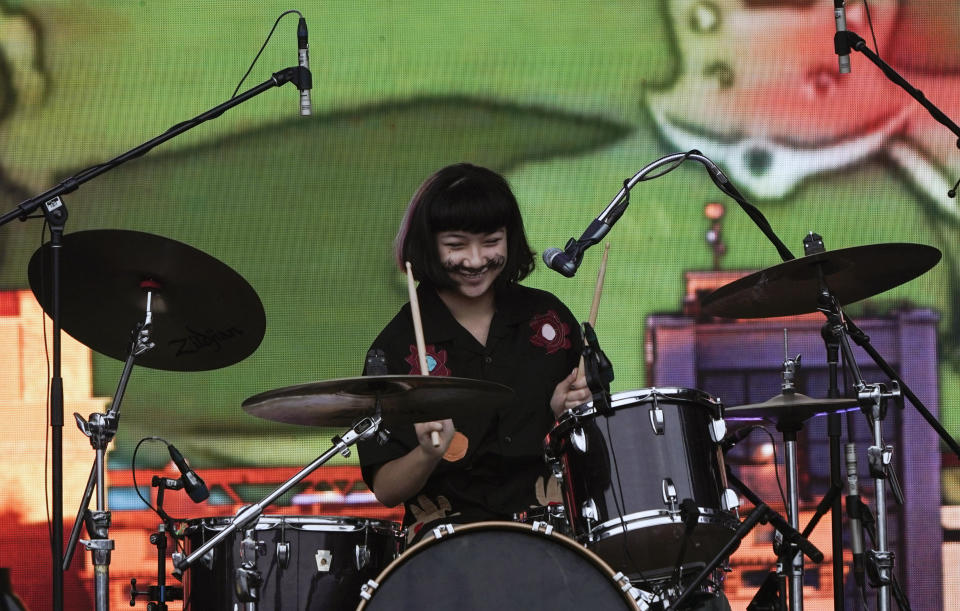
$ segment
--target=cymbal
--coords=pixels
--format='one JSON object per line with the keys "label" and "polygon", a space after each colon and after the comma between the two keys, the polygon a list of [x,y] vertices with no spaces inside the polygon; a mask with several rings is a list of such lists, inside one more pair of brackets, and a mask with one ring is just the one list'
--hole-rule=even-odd
{"label": "cymbal", "polygon": [[836,399],[814,398],[798,393],[787,393],[777,395],[761,403],[743,405],[724,409],[724,419],[736,420],[741,419],[765,419],[776,423],[779,430],[797,429],[805,421],[813,416],[857,407],[859,402],[855,399],[843,398]]}
{"label": "cymbal", "polygon": [[[239,362],[254,352],[264,337],[266,321],[262,303],[254,290],[241,275],[217,259],[186,244],[152,234],[125,230],[91,230],[65,234],[62,241],[61,268],[61,325],[64,331],[93,350],[122,361],[127,359],[133,330],[146,316],[146,285],[155,287],[151,307],[153,315],[151,337],[156,346],[136,358],[136,365],[162,370],[195,371],[216,369]],[[50,263],[52,246],[48,242],[34,253],[28,267],[29,282],[38,301],[49,314],[52,306]]]}
{"label": "cymbal", "polygon": [[934,247],[908,243],[886,243],[827,251],[790,260],[752,274],[723,286],[704,298],[701,303],[703,312],[708,315],[731,318],[760,318],[793,315],[817,311],[819,290],[818,268],[822,269],[824,282],[841,305],[846,305],[886,291],[918,277],[934,266],[941,259],[941,252]]}
{"label": "cymbal", "polygon": [[514,396],[513,390],[500,384],[486,381],[455,377],[411,375],[385,375],[337,379],[298,385],[267,391],[248,398],[242,404],[243,409],[251,415],[279,422],[312,426],[350,426],[361,418],[374,415],[378,399],[384,421],[387,425],[440,420],[468,412],[491,411],[509,402]]}

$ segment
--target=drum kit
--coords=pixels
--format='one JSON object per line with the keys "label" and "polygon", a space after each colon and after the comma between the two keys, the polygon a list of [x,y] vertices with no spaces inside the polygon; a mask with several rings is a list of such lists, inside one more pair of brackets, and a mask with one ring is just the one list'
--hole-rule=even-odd
{"label": "drum kit", "polygon": [[[332,380],[275,389],[248,398],[241,407],[251,415],[273,421],[311,426],[346,427],[327,451],[258,503],[244,507],[234,517],[189,519],[183,553],[173,553],[174,575],[185,581],[184,596],[193,609],[323,609],[480,608],[485,609],[682,608],[722,591],[724,564],[746,534],[760,522],[770,522],[782,537],[774,595],[763,608],[802,609],[803,556],[819,561],[823,555],[800,533],[795,439],[807,420],[817,415],[860,409],[872,423],[875,439],[867,454],[876,483],[876,549],[867,556],[881,611],[894,582],[892,553],[886,548],[884,482],[892,478],[891,447],[883,442],[880,430],[887,402],[901,396],[899,383],[867,384],[861,377],[847,339],[852,325],[839,308],[904,283],[928,271],[941,258],[938,249],[914,244],[887,244],[813,253],[754,273],[719,289],[702,301],[704,314],[721,317],[762,318],[821,311],[827,316],[830,342],[838,344],[855,381],[856,397],[848,398],[832,387],[826,400],[798,394],[793,381],[800,359],[785,358],[782,392],[766,402],[725,408],[719,399],[689,388],[648,388],[611,394],[562,414],[544,441],[544,458],[561,485],[564,503],[526,510],[509,521],[440,526],[407,550],[398,524],[364,518],[267,515],[263,511],[315,469],[362,439],[388,437],[390,427],[454,417],[465,410],[491,410],[512,400],[511,389],[485,381],[447,377],[380,375]],[[237,272],[205,253],[169,239],[127,230],[73,232],[62,240],[63,328],[89,348],[126,362],[117,392],[105,413],[75,418],[97,453],[67,555],[76,545],[82,523],[90,536],[81,542],[94,556],[98,607],[106,608],[111,542],[103,485],[104,451],[116,432],[122,398],[133,364],[173,371],[210,370],[235,363],[256,351],[265,331],[265,312],[254,290]],[[737,479],[724,462],[724,451],[737,441],[726,421],[761,418],[774,424],[785,440],[789,518],[775,513]],[[44,268],[50,244],[36,252],[29,267],[30,284],[43,308],[49,308],[50,289]],[[133,594],[148,596],[153,609],[165,609],[172,589],[158,587]],[[755,505],[745,520],[738,514],[741,494]],[[166,564],[159,546],[158,586],[164,586]],[[97,489],[97,510],[88,510],[93,489]]]}

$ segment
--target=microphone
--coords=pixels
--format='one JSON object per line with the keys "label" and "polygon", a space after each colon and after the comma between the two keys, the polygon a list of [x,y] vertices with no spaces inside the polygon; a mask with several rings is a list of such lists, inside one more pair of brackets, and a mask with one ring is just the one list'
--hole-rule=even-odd
{"label": "microphone", "polygon": [[851,549],[853,560],[853,573],[858,586],[862,591],[865,587],[864,580],[864,553],[862,528],[860,522],[860,515],[861,503],[859,498],[858,487],[856,445],[848,442],[845,446],[845,453],[848,489],[847,504],[847,509],[851,535]]}
{"label": "microphone", "polygon": [[556,248],[548,248],[543,253],[542,258],[546,265],[551,269],[560,273],[564,276],[569,278],[575,275],[578,266],[570,256],[563,250]]}
{"label": "microphone", "polygon": [[614,201],[608,208],[610,212],[606,211],[592,221],[579,239],[570,239],[567,243],[564,250],[553,248],[546,249],[542,256],[544,263],[551,269],[560,273],[566,277],[573,277],[582,262],[584,251],[591,246],[599,242],[610,230],[612,226],[619,218],[627,206],[627,200]]}
{"label": "microphone", "polygon": [[209,492],[207,487],[203,480],[199,477],[187,463],[183,456],[172,444],[168,444],[168,449],[171,457],[182,475],[183,485],[189,496],[196,503],[201,503],[209,497]]}
{"label": "microphone", "polygon": [[719,441],[718,444],[724,454],[737,444],[748,436],[757,425],[746,425],[732,432]]}
{"label": "microphone", "polygon": [[300,116],[310,116],[312,113],[311,96],[310,91],[312,87],[312,82],[309,71],[309,55],[308,32],[305,18],[301,16],[299,20],[297,31],[298,43],[298,65],[306,71],[306,75],[301,74],[297,84],[300,91]]}
{"label": "microphone", "polygon": [[834,15],[837,31],[834,38],[834,43],[835,51],[838,56],[839,73],[843,74],[847,74],[851,72],[850,57],[850,46],[846,36],[847,29],[846,25],[845,6],[845,0],[834,0]]}

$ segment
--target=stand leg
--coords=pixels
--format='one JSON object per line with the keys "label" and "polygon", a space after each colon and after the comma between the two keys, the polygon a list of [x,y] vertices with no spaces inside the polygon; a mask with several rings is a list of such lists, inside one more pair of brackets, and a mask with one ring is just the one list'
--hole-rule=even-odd
{"label": "stand leg", "polygon": [[[787,479],[788,509],[789,525],[795,530],[799,529],[799,501],[797,455],[796,444],[796,431],[785,431],[783,433],[785,445]],[[803,555],[797,552],[793,556],[790,566],[783,569],[789,574],[790,611],[803,611]]]}

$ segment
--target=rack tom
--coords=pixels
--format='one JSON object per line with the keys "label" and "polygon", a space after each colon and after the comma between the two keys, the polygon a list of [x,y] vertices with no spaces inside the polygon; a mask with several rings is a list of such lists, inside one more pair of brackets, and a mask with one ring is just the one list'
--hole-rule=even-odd
{"label": "rack tom", "polygon": [[722,406],[719,400],[699,390],[680,388],[649,388],[617,393],[611,396],[612,413],[603,416],[589,403],[562,415],[546,440],[546,455],[561,483],[572,536],[588,547],[612,567],[634,578],[650,579],[671,574],[678,563],[686,570],[694,570],[710,561],[731,538],[737,526],[736,495],[726,490],[723,460],[715,439],[723,436]]}

